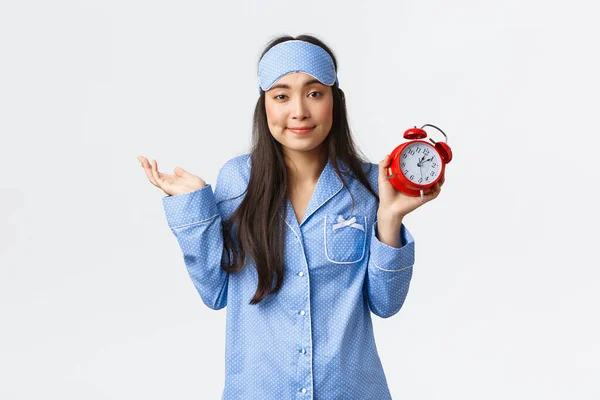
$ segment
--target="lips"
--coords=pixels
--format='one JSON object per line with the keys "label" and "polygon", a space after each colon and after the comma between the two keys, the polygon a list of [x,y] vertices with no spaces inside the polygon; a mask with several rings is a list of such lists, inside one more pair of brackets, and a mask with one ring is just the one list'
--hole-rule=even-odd
{"label": "lips", "polygon": [[307,133],[313,130],[316,127],[312,126],[314,127],[304,127],[292,128],[288,127],[287,129],[294,133],[300,134]]}

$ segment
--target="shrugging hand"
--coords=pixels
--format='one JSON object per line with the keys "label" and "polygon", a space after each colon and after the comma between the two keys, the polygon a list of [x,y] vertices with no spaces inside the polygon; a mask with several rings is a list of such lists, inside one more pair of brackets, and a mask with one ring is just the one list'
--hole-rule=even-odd
{"label": "shrugging hand", "polygon": [[180,167],[176,167],[174,170],[174,175],[167,174],[159,172],[156,160],[153,160],[152,165],[149,162],[145,157],[139,156],[138,158],[150,182],[155,186],[163,190],[168,195],[176,195],[196,191],[206,186],[206,182],[201,178],[186,171]]}

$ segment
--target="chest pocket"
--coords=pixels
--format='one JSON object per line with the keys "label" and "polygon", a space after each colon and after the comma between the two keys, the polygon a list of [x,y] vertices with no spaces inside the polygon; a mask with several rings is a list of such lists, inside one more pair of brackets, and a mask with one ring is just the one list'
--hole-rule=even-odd
{"label": "chest pocket", "polygon": [[347,216],[339,215],[327,215],[324,219],[324,249],[327,259],[331,262],[338,264],[347,264],[359,262],[363,259],[366,249],[366,235],[367,223],[366,216],[356,215]]}

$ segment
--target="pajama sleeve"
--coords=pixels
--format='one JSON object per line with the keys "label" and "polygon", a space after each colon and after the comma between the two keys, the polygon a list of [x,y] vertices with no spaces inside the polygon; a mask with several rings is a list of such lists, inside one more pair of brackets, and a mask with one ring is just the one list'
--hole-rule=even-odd
{"label": "pajama sleeve", "polygon": [[403,223],[399,233],[402,239],[402,247],[398,248],[389,246],[378,239],[377,222],[375,222],[371,231],[371,240],[366,278],[366,289],[369,307],[374,314],[382,318],[387,318],[396,314],[402,306],[407,295],[412,275],[414,260],[414,239]]}
{"label": "pajama sleeve", "polygon": [[227,294],[229,274],[221,268],[221,261],[224,255],[222,221],[230,215],[230,211],[224,207],[230,207],[229,202],[223,200],[234,197],[234,193],[242,191],[241,184],[240,164],[238,159],[231,159],[221,169],[218,174],[214,194],[210,184],[196,191],[172,196],[163,196],[163,205],[168,225],[178,241],[188,273],[196,289],[205,305],[212,309],[217,310],[223,308],[227,305]]}

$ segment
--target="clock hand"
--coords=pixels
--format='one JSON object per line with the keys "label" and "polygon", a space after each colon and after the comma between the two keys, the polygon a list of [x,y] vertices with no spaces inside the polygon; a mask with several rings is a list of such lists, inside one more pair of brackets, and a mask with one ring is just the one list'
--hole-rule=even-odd
{"label": "clock hand", "polygon": [[[422,202],[424,201],[424,191],[421,187],[420,192],[421,203]],[[423,173],[422,166],[418,166],[420,167],[421,177],[421,184],[423,181]]]}

